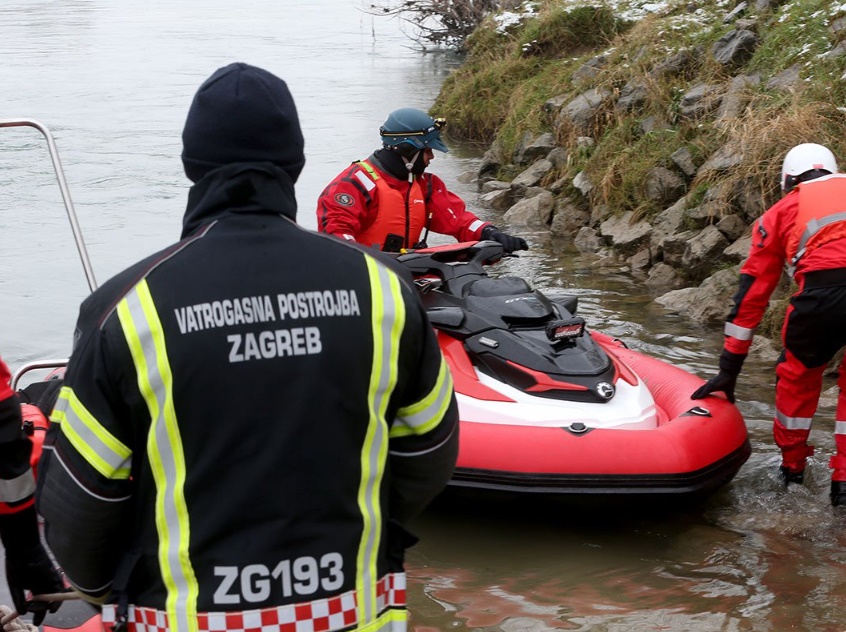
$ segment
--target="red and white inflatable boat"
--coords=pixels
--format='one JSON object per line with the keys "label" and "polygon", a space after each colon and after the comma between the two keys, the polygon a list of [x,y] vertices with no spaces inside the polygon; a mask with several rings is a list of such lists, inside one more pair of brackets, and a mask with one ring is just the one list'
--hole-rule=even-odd
{"label": "red and white inflatable boat", "polygon": [[471,242],[409,252],[397,257],[413,274],[453,375],[461,419],[460,455],[451,485],[509,491],[565,494],[694,495],[710,493],[730,481],[751,454],[745,423],[737,407],[719,396],[696,402],[689,398],[703,380],[679,368],[627,348],[623,343],[599,332],[588,332],[583,319],[576,315],[577,297],[551,300],[518,277],[490,278],[484,268],[503,257],[502,247],[496,242]]}

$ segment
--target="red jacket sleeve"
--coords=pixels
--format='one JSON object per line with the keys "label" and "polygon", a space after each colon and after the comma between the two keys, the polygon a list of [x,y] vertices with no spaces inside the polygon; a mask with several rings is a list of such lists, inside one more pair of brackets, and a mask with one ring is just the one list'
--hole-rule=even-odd
{"label": "red jacket sleeve", "polygon": [[22,431],[22,422],[19,402],[10,385],[11,374],[6,364],[0,358],[0,515],[18,512],[32,505],[35,482],[30,463],[32,444]]}
{"label": "red jacket sleeve", "polygon": [[770,298],[782,275],[786,258],[786,239],[795,220],[798,207],[798,196],[788,195],[770,208],[754,223],[752,231],[752,241],[748,257],[740,269],[740,281],[739,288],[733,299],[734,305],[726,322],[724,346],[725,350],[738,354],[746,354],[751,345],[755,330],[760,323],[767,308]]}
{"label": "red jacket sleeve", "polygon": [[0,401],[6,400],[14,394],[10,385],[11,377],[11,373],[8,367],[0,357]]}
{"label": "red jacket sleeve", "polygon": [[471,241],[480,239],[482,230],[491,223],[483,221],[467,210],[465,202],[457,195],[449,191],[439,177],[432,174],[424,174],[423,186],[428,195],[429,186],[431,185],[431,195],[426,210],[432,214],[431,231],[437,233],[449,235],[460,241]]}
{"label": "red jacket sleeve", "polygon": [[319,231],[331,234],[351,240],[373,221],[371,216],[376,192],[375,188],[369,191],[364,179],[359,179],[355,174],[364,170],[356,162],[336,177],[318,197],[317,212],[317,226]]}

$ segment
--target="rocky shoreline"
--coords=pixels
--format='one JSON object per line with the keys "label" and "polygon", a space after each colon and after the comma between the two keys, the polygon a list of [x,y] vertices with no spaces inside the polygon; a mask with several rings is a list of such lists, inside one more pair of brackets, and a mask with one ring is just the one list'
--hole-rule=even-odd
{"label": "rocky shoreline", "polygon": [[[744,147],[730,142],[708,156],[695,157],[686,147],[671,153],[665,165],[653,168],[643,184],[648,199],[663,211],[647,218],[592,203],[592,192],[597,185],[583,172],[555,180],[579,151],[589,151],[595,144],[596,119],[611,111],[620,116],[636,116],[647,94],[647,85],[632,80],[621,89],[613,90],[596,87],[550,99],[543,105],[550,131],[536,136],[526,134],[508,157],[495,141],[486,153],[475,176],[482,204],[503,214],[503,221],[513,228],[524,227],[549,231],[556,238],[570,240],[578,249],[625,266],[654,292],[657,302],[708,327],[720,328],[730,310],[740,267],[751,246],[751,225],[772,201],[777,184],[748,182],[745,190],[726,191],[720,187],[720,176],[744,163]],[[741,71],[758,44],[756,20],[743,18],[748,2],[741,2],[723,19],[734,27],[707,51],[700,47],[675,53],[651,69],[652,76],[682,76],[690,63],[707,55],[728,71],[723,83],[699,83],[688,88],[680,98],[678,117],[720,127],[735,125],[747,106],[750,87],[758,87],[763,80],[759,74],[745,74]],[[766,316],[752,353],[777,354],[777,346],[766,337],[778,339],[779,323],[766,322],[781,318],[791,285],[786,276],[771,302],[771,315]],[[801,80],[799,64],[768,79],[766,90],[791,92]],[[601,54],[583,64],[574,74],[574,85],[601,72],[607,59]],[[669,129],[670,123],[648,116],[639,120],[640,134]],[[846,33],[846,17],[833,21],[829,26],[838,41]],[[846,40],[827,52],[828,57],[846,59]],[[771,3],[759,0],[754,6],[760,14]],[[496,178],[516,172],[510,182]],[[555,139],[569,139],[565,145]]]}

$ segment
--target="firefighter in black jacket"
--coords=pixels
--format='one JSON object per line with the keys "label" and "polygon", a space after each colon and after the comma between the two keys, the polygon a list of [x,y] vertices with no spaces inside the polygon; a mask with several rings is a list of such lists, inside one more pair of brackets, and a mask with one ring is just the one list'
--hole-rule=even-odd
{"label": "firefighter in black jacket", "polygon": [[389,630],[406,628],[403,550],[413,538],[402,527],[447,484],[457,457],[457,410],[449,371],[413,287],[370,252],[296,226],[294,184],[304,164],[303,140],[293,100],[284,81],[261,69],[238,62],[217,70],[196,92],[183,133],[183,165],[192,182],[181,241],[122,272],[90,296],[81,306],[74,349],[55,411],[38,482],[37,502],[45,521],[47,541],[74,587],[103,605],[104,623],[126,621],[129,630]]}

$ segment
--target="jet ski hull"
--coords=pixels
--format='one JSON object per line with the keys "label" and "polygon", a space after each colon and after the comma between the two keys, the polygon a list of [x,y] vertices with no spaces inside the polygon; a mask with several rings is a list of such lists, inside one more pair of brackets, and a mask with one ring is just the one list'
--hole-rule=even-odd
{"label": "jet ski hull", "polygon": [[[623,427],[587,428],[579,433],[573,431],[567,418],[559,425],[535,426],[529,418],[522,424],[487,423],[462,417],[459,459],[451,484],[457,486],[526,493],[621,495],[699,495],[713,492],[730,481],[750,456],[751,449],[744,420],[736,407],[721,397],[711,397],[704,401],[691,400],[689,396],[702,383],[699,378],[679,368],[621,346],[610,352],[646,383],[656,402],[657,426],[648,429]],[[460,409],[469,408],[470,398],[462,393],[460,382],[457,388]],[[521,406],[516,402],[500,402],[499,406]]]}

